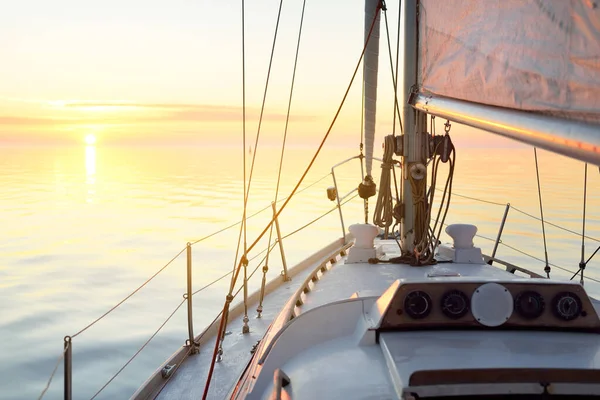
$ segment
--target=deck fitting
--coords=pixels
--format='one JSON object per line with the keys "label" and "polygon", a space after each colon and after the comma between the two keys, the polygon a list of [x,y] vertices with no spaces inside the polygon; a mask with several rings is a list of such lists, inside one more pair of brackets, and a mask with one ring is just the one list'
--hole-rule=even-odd
{"label": "deck fitting", "polygon": [[249,325],[248,326],[249,319],[247,315],[245,315],[243,319],[243,323],[242,332],[244,334],[246,334],[250,332]]}

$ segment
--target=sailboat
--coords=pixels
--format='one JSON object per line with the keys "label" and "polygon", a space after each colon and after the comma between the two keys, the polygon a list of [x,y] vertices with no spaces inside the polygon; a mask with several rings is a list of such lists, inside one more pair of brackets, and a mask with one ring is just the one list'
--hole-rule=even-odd
{"label": "sailboat", "polygon": [[[139,399],[396,399],[600,398],[600,302],[588,295],[583,284],[583,263],[580,281],[552,279],[550,265],[541,273],[482,254],[474,240],[478,227],[468,222],[443,226],[450,202],[455,149],[450,134],[452,122],[468,125],[595,165],[600,166],[600,6],[592,0],[506,0],[502,1],[410,0],[400,1],[402,72],[393,80],[397,95],[394,106],[403,131],[385,138],[381,180],[377,184],[372,177],[377,96],[380,20],[388,5],[380,0],[365,0],[364,42],[357,47],[363,67],[365,152],[358,157],[365,169],[355,190],[366,202],[377,196],[376,208],[362,220],[347,226],[341,213],[344,197],[335,184],[326,193],[339,209],[343,234],[321,249],[319,243],[305,260],[288,269],[277,219],[285,206],[273,207],[273,217],[263,233],[274,227],[284,267],[281,276],[267,283],[264,275],[260,291],[250,294],[246,286],[249,245],[239,259],[222,311],[200,335],[194,335],[191,311],[191,282],[188,278],[189,338],[181,348],[152,374],[130,398]],[[450,165],[437,213],[433,204],[439,163]],[[70,339],[65,339],[65,398],[71,399]],[[435,135],[431,116],[447,120],[444,135]],[[439,241],[443,229],[454,241],[446,244]],[[399,197],[392,194],[395,183],[402,188]],[[244,298],[236,305],[232,302],[240,290]],[[259,317],[249,320],[254,309]]]}

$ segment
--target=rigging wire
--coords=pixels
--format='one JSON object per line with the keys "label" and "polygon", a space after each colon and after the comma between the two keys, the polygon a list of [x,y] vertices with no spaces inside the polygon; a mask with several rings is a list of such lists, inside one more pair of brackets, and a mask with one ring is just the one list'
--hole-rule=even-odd
{"label": "rigging wire", "polygon": [[[448,120],[445,125],[445,135],[438,143],[432,154],[432,159],[431,185],[428,194],[422,194],[426,209],[426,214],[418,213],[423,218],[414,218],[421,223],[424,233],[420,242],[415,247],[416,251],[422,254],[424,263],[429,263],[433,261],[434,252],[448,211],[450,202],[456,155],[456,151],[450,140],[450,134],[451,125]],[[449,171],[444,188],[442,197],[434,225],[430,231],[425,228],[430,226],[432,208],[434,203],[435,191],[431,189],[436,187],[439,166],[442,161],[442,156],[436,153],[440,146],[449,146],[449,155],[448,159],[449,163]],[[409,174],[410,182],[414,189],[415,185],[412,174]],[[439,229],[437,233],[435,232],[439,225]],[[432,132],[436,130],[433,127]],[[443,216],[441,213],[444,210]],[[440,219],[441,214],[443,219]],[[417,259],[417,262],[421,261]]]}
{"label": "rigging wire", "polygon": [[581,240],[582,238],[581,247],[581,257],[578,271],[571,277],[571,281],[579,273],[581,273],[580,284],[583,285],[584,283],[584,271],[586,267],[587,263],[593,257],[600,247],[593,253],[589,260],[585,262],[585,238],[586,216],[586,211],[587,189],[587,177],[588,165],[589,164],[585,163],[584,176],[583,206],[582,225],[582,229]]}
{"label": "rigging wire", "polygon": [[[581,237],[581,233],[564,227],[556,224],[544,219],[544,223],[547,225],[552,226],[563,231],[571,233],[577,236]],[[515,207],[511,203],[511,208],[519,213],[534,219],[541,222],[541,218],[538,217]],[[586,235],[585,234],[585,239],[594,241],[600,243],[600,239]],[[506,204],[498,204],[504,206]],[[461,197],[466,197],[465,195]],[[490,202],[488,203],[495,204]]]}
{"label": "rigging wire", "polygon": [[[351,79],[339,106],[322,140],[310,162],[288,197],[280,209],[275,214],[271,220],[254,241],[247,249],[247,252],[251,251],[267,232],[274,221],[281,213],[295,194],[317,158],[331,132],[334,125],[342,109],[353,83],[363,58],[376,21],[376,16],[372,22],[368,36],[356,66]],[[222,332],[223,325],[231,299],[231,295],[227,295],[218,335],[215,346],[202,400],[205,400],[207,395],[211,380],[218,350],[218,345]],[[240,261],[233,277],[233,283],[237,280],[242,264]]]}
{"label": "rigging wire", "polygon": [[584,283],[584,272],[586,265],[584,261],[585,255],[585,235],[586,213],[587,186],[587,177],[588,165],[589,164],[585,163],[584,176],[583,212],[582,219],[582,234],[581,255],[581,259],[580,263],[579,268],[581,272],[580,284],[583,285]]}
{"label": "rigging wire", "polygon": [[546,239],[544,219],[543,212],[543,208],[540,182],[538,161],[537,154],[537,150],[534,146],[534,155],[535,161],[537,182],[539,203],[540,207],[540,211],[542,227],[543,239],[545,259],[546,264],[544,268],[544,272],[546,273],[548,278],[550,278],[551,267],[550,266],[548,260],[547,244]]}
{"label": "rigging wire", "polygon": [[[238,259],[242,235],[244,235],[244,242],[246,242],[246,215],[247,211],[246,194],[246,115],[246,87],[245,64],[245,1],[241,0],[241,31],[242,53],[242,123],[243,149],[242,153],[243,167],[243,212],[236,250],[236,253],[232,269],[232,274],[234,273]],[[233,289],[234,281],[230,282],[230,293]],[[254,155],[256,152],[256,147],[255,149]]]}
{"label": "rigging wire", "polygon": [[[240,265],[245,263],[247,251],[247,231],[246,226],[247,220],[246,216],[247,212],[247,195],[248,191],[246,185],[246,87],[245,64],[245,1],[241,0],[241,36],[242,58],[242,92],[243,114],[242,122],[243,128],[243,203],[243,212],[238,239],[235,256],[232,269],[232,278],[230,282],[230,288],[227,297],[227,301],[232,301],[231,291],[233,291],[235,284],[233,277],[235,273],[239,255],[242,233],[244,238],[243,242],[244,254],[240,261]],[[228,320],[228,310],[222,310],[222,319]],[[221,320],[220,329],[225,329]],[[254,159],[257,149],[255,144],[255,150],[253,156]],[[217,341],[216,345],[220,344]],[[224,337],[224,331],[222,336]]]}
{"label": "rigging wire", "polygon": [[[266,100],[275,49],[277,39],[283,1],[284,0],[280,0],[276,24],[271,51],[265,86],[261,107],[255,143],[255,150],[253,154],[248,183],[248,187],[245,193],[244,203],[244,207],[246,207],[249,196],[256,156],[260,135]],[[244,237],[244,254],[242,260],[242,264],[244,267],[244,323],[243,332],[245,333],[249,332],[247,310],[247,287],[246,282],[247,276],[247,255],[248,251],[247,246],[246,237]],[[287,128],[287,119],[286,121],[286,130]]]}
{"label": "rigging wire", "polygon": [[[287,137],[293,94],[299,53],[305,10],[306,0],[304,0],[303,3],[300,21],[298,37],[292,77],[287,111],[282,146],[277,181],[274,199],[274,204],[277,203],[280,185],[282,168],[284,156]],[[259,317],[262,312],[266,281],[266,275],[268,272],[268,267],[270,251],[266,254],[266,260],[263,269],[263,278],[261,288],[259,303],[257,310]],[[271,245],[273,229],[273,224],[271,224],[270,229],[268,243],[268,248]]]}
{"label": "rigging wire", "polygon": [[[515,247],[507,244],[503,242],[500,242],[500,244],[506,247],[523,255],[527,256],[531,258],[539,261],[544,262],[544,260],[543,259],[530,254]],[[579,273],[564,267],[559,266],[555,264],[549,263],[549,264],[553,267],[558,269],[573,274],[574,272],[575,276]],[[588,276],[587,279],[595,282],[600,283],[600,280]]]}
{"label": "rigging wire", "polygon": [[[398,115],[398,119],[401,131],[403,133],[403,127],[399,108],[399,104],[397,94],[397,76],[394,75],[394,66],[391,48],[391,43],[387,15],[387,9],[384,5],[383,12],[385,22],[387,39],[389,57],[391,69],[391,74],[393,82],[394,92],[394,107],[393,130],[393,134],[395,137],[396,119],[396,114]],[[397,73],[397,66],[396,64],[396,75]]]}
{"label": "rigging wire", "polygon": [[[118,303],[98,318],[70,337],[73,338],[79,335],[94,325],[117,308],[141,289],[171,264],[176,258],[186,250],[185,247],[164,266],[141,285]],[[241,221],[235,223],[195,241],[190,243],[193,245],[216,235],[241,223]],[[233,273],[233,271],[231,271],[222,276],[191,294],[192,296],[213,285],[227,276]],[[41,399],[45,394],[49,387],[58,367],[59,366],[55,366],[46,386],[38,399]],[[316,181],[305,187],[296,193],[300,193],[315,185],[331,175],[330,172]],[[255,216],[264,211],[272,206],[268,206],[253,214],[249,218]],[[58,365],[63,358],[66,350],[63,350],[57,362]],[[265,251],[265,249],[249,260],[251,261]],[[283,238],[291,236],[290,233]],[[281,201],[285,200],[285,198],[278,200]]]}
{"label": "rigging wire", "polygon": [[[339,207],[335,206],[323,214],[307,223],[299,228],[283,236],[282,235],[282,239],[285,239],[295,234],[313,224],[320,220],[326,216],[337,210],[338,208]],[[355,194],[340,204],[341,207],[358,196],[358,194]]]}
{"label": "rigging wire", "polygon": [[151,281],[159,274],[167,268],[176,259],[187,249],[184,248],[178,253],[168,262],[160,269],[132,292],[118,303],[99,317],[73,335],[70,335],[72,339],[73,339],[87,330],[113,311],[130,298],[145,286]]}
{"label": "rigging wire", "polygon": [[[395,77],[394,84],[394,90],[395,102],[394,109],[398,108],[397,86],[398,80],[399,57],[400,43],[400,31],[401,11],[402,7],[399,6],[398,20],[397,39],[396,57],[395,72],[396,73],[392,75]],[[398,111],[398,118],[401,130],[401,132],[403,131],[402,127],[402,123],[401,116]],[[394,113],[393,126],[393,131],[395,135],[396,113]],[[386,31],[387,29],[387,15],[386,17]]]}
{"label": "rigging wire", "polygon": [[[363,81],[362,85],[361,106],[361,135],[359,148],[360,152],[361,174],[361,178],[364,182],[365,177],[364,174],[364,166],[365,162],[363,153],[364,145],[364,124],[365,102],[365,92],[364,71],[363,67]],[[363,200],[364,216],[365,224],[368,224],[368,208],[369,210],[368,198],[364,198]]]}
{"label": "rigging wire", "polygon": [[90,399],[91,400],[95,399],[133,360],[150,342],[160,331],[168,322],[186,301],[184,298],[175,309],[159,327],[143,345],[135,352],[133,356],[129,358],[127,362],[102,386]]}
{"label": "rigging wire", "polygon": [[68,349],[71,344],[71,342],[69,341],[61,354],[58,358],[53,369],[47,382],[39,397],[38,396],[38,400],[41,400],[44,396],[49,388],[54,377],[62,360],[63,360]]}
{"label": "rigging wire", "polygon": [[[399,72],[398,70],[399,66],[400,35],[401,29],[401,18],[402,8],[399,2],[398,13],[397,36],[396,58],[395,81],[395,85],[394,89],[396,102],[397,100],[397,91]],[[404,212],[402,206],[403,208],[403,203],[402,199],[404,196],[404,180],[401,175],[400,184],[400,195],[397,194],[397,200],[398,204],[395,208],[397,215],[398,222],[402,220]],[[401,134],[403,132],[402,121],[400,113],[398,116],[401,130]],[[403,251],[402,246],[398,243],[400,243],[396,238],[396,241],[399,245],[402,254]],[[396,181],[397,182],[394,168],[394,177],[395,185],[397,185]],[[396,190],[398,193],[398,189],[396,186]],[[401,140],[404,140],[403,136]],[[395,119],[394,122],[394,127],[395,125]],[[398,106],[396,104],[395,108]]]}
{"label": "rigging wire", "polygon": [[[255,149],[253,154],[249,177],[247,190],[245,193],[244,204],[246,205],[248,200],[253,173],[261,130],[262,123],[268,90],[272,66],[278,33],[279,26],[282,8],[283,0],[280,0],[276,24],[271,51],[267,74],[263,95],[260,114],[259,118],[256,138],[255,143]],[[287,119],[286,124],[287,126]]]}

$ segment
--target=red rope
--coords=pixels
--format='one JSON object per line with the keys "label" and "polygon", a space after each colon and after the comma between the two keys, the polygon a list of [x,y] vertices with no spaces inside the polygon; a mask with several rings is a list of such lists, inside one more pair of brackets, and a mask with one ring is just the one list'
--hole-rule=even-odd
{"label": "red rope", "polygon": [[[254,242],[248,247],[246,253],[250,252],[266,233],[270,227],[290,201],[298,189],[311,168],[325,143],[342,109],[353,83],[363,58],[377,19],[377,12],[371,24],[369,32],[359,59],[347,89],[343,97],[336,113],[329,127],[316,152],[309,164],[296,185],[284,203]],[[217,356],[219,344],[222,336],[223,325],[225,320],[224,316],[228,310],[230,301],[226,301],[223,310],[223,316],[221,320],[216,342],[206,383],[202,400],[206,400],[212,377]],[[243,260],[240,260],[234,276],[232,288],[234,287],[240,272]],[[378,10],[381,9],[381,2],[378,6]]]}

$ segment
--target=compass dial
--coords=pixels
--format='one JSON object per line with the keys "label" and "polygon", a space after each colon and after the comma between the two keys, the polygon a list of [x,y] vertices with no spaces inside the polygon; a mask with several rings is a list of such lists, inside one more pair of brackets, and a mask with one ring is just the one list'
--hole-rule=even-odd
{"label": "compass dial", "polygon": [[469,310],[469,299],[467,295],[461,291],[455,290],[447,292],[443,296],[441,302],[441,306],[443,314],[452,319],[458,319],[464,316]]}
{"label": "compass dial", "polygon": [[576,318],[581,314],[582,310],[582,304],[580,299],[575,293],[571,292],[562,292],[555,296],[553,300],[553,309],[555,316],[566,321],[572,320]]}
{"label": "compass dial", "polygon": [[517,295],[515,302],[515,309],[520,316],[526,319],[533,319],[537,318],[542,315],[545,308],[545,303],[543,298],[538,292],[532,291],[524,291]]}
{"label": "compass dial", "polygon": [[416,319],[421,319],[427,317],[431,311],[432,302],[430,296],[426,293],[422,291],[413,291],[408,294],[405,298],[404,303],[404,308],[406,312],[411,318]]}

